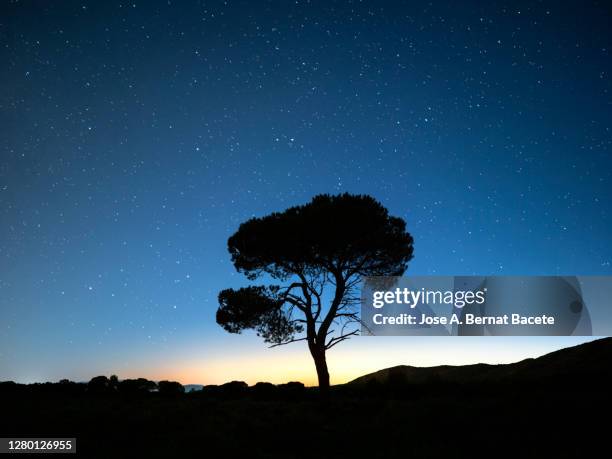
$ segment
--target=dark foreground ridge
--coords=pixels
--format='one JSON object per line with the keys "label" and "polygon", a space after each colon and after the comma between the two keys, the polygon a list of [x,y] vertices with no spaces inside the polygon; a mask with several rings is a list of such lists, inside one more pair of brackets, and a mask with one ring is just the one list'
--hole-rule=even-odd
{"label": "dark foreground ridge", "polygon": [[589,379],[593,381],[612,378],[612,338],[604,338],[576,346],[559,350],[534,359],[530,358],[516,363],[495,365],[483,364],[456,366],[415,367],[402,365],[385,369],[357,378],[348,384],[354,385],[393,384],[401,383],[414,384],[448,383],[453,384],[514,383],[565,383],[569,380]]}
{"label": "dark foreground ridge", "polygon": [[8,382],[0,383],[0,437],[76,437],[78,457],[246,457],[251,458],[438,457],[491,456],[544,457],[584,457],[606,447],[611,385],[612,339],[606,338],[508,365],[478,365],[420,368],[403,366],[391,368],[361,377],[348,384],[335,386],[327,397],[321,398],[316,388],[305,388],[300,382],[277,385],[259,383],[250,387],[238,381],[188,392],[179,383],[97,377],[88,383],[69,382],[23,385]]}

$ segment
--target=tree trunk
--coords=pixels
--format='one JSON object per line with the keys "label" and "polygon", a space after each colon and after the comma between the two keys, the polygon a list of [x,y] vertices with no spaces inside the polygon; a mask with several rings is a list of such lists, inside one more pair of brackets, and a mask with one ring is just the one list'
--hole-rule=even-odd
{"label": "tree trunk", "polygon": [[326,361],[325,350],[324,348],[318,348],[316,349],[312,349],[311,353],[314,360],[318,378],[318,382],[319,388],[321,392],[327,392],[330,386],[330,379],[327,365]]}

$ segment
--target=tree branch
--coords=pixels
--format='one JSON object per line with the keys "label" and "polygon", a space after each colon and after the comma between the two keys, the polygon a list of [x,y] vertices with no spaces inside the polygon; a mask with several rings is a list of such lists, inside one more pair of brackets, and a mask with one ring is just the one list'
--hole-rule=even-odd
{"label": "tree branch", "polygon": [[360,330],[352,330],[354,331],[345,334],[338,337],[335,337],[329,340],[329,341],[325,346],[326,350],[330,349],[330,348],[339,343],[349,338],[358,334]]}
{"label": "tree branch", "polygon": [[294,342],[303,341],[307,340],[307,338],[296,338],[280,343],[276,343],[272,345],[269,346],[269,348],[272,348],[277,347],[283,345],[289,344]]}

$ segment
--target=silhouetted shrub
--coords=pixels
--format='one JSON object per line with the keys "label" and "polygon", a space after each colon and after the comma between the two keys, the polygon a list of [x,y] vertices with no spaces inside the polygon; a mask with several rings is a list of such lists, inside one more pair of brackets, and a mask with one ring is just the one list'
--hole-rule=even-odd
{"label": "silhouetted shrub", "polygon": [[111,375],[109,379],[109,386],[110,390],[114,392],[118,391],[119,385],[119,381],[117,375]]}
{"label": "silhouetted shrub", "polygon": [[247,383],[240,381],[233,381],[226,383],[219,386],[219,391],[220,395],[228,397],[236,397],[245,395],[247,393],[248,387]]}
{"label": "silhouetted shrub", "polygon": [[285,398],[291,398],[291,399],[303,396],[305,392],[305,387],[303,383],[299,382],[290,382],[278,385],[278,390],[280,394]]}
{"label": "silhouetted shrub", "polygon": [[179,382],[173,381],[164,381],[166,380],[158,382],[159,394],[166,396],[174,396],[185,393],[185,388]]}
{"label": "silhouetted shrub", "polygon": [[93,394],[100,394],[109,392],[109,386],[110,388],[109,379],[105,376],[96,376],[90,380],[87,386],[87,392]]}
{"label": "silhouetted shrub", "polygon": [[128,379],[120,381],[118,386],[120,394],[128,395],[147,394],[153,391],[157,390],[157,384],[153,381],[148,380],[144,378],[138,378],[136,379]]}
{"label": "silhouetted shrub", "polygon": [[71,381],[67,379],[61,379],[57,384],[53,384],[51,388],[50,388],[52,392],[70,395],[75,395],[79,394],[84,393],[87,386],[82,383],[78,383]]}
{"label": "silhouetted shrub", "polygon": [[23,389],[23,385],[15,383],[16,382],[10,381],[2,381],[4,382],[0,382],[0,393],[3,394],[15,394],[19,392]]}
{"label": "silhouetted shrub", "polygon": [[204,385],[200,391],[198,392],[207,398],[218,397],[221,391],[219,386],[217,385]]}
{"label": "silhouetted shrub", "polygon": [[274,384],[267,382],[257,382],[254,386],[250,388],[251,393],[258,398],[269,398],[274,396],[277,392],[277,388]]}
{"label": "silhouetted shrub", "polygon": [[286,391],[299,392],[303,392],[305,388],[304,384],[300,382],[298,382],[292,381],[294,382],[290,382],[278,385],[278,388],[283,390]]}

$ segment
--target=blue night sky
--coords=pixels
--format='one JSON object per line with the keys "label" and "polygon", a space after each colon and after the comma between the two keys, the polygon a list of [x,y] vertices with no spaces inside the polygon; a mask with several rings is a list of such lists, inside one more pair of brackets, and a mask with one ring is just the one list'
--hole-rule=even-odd
{"label": "blue night sky", "polygon": [[[214,322],[218,290],[247,284],[230,263],[225,242],[243,220],[308,201],[317,193],[368,193],[405,220],[415,240],[415,255],[407,274],[612,274],[612,59],[612,8],[605,2],[377,2],[292,1],[160,2],[50,2],[42,1],[4,1],[0,7],[0,125],[0,378],[26,382],[63,379],[86,380],[97,374],[177,379],[184,383],[216,383],[228,380],[314,381],[314,367],[303,343],[271,349],[253,335],[228,335]],[[356,338],[333,349],[329,357],[333,383],[390,365],[512,361],[580,342],[578,338]]]}

